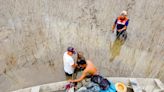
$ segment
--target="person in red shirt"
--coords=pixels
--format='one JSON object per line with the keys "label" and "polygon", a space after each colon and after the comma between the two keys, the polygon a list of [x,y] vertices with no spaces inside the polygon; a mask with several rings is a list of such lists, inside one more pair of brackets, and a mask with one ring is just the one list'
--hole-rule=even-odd
{"label": "person in red shirt", "polygon": [[124,36],[126,40],[127,35],[126,30],[129,23],[129,19],[127,17],[128,13],[127,15],[127,11],[122,11],[120,16],[116,19],[114,24],[112,28],[112,31],[113,33],[116,26],[116,35],[118,39],[122,34],[123,38]]}

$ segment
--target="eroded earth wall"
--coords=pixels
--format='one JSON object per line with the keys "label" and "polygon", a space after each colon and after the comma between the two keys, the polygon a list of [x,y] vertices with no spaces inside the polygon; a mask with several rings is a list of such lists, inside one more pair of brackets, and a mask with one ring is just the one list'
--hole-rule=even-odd
{"label": "eroded earth wall", "polygon": [[[86,58],[93,61],[102,75],[115,77],[147,77],[158,78],[164,82],[164,11],[164,0],[0,0],[0,92],[8,92],[8,91],[41,84],[64,80],[65,78],[63,71],[63,65],[62,56],[68,46],[72,46],[79,50],[84,52]],[[128,33],[128,37],[125,43],[121,44],[114,40],[115,34],[111,33],[111,28],[115,20],[122,10],[127,10],[130,21],[127,31]]]}

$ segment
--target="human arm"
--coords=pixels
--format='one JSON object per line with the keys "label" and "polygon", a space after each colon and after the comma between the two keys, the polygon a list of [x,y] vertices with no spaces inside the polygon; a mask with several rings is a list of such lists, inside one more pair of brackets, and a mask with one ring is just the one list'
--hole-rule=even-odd
{"label": "human arm", "polygon": [[86,72],[84,71],[81,76],[80,78],[73,80],[68,80],[71,82],[79,82],[83,80],[86,76]]}
{"label": "human arm", "polygon": [[127,26],[122,27],[124,28],[118,30],[118,32],[120,32],[124,30],[126,30]]}
{"label": "human arm", "polygon": [[76,68],[77,66],[77,64],[75,63],[71,65],[73,66],[71,67]]}
{"label": "human arm", "polygon": [[116,28],[117,20],[116,18],[114,25],[112,27],[112,32],[114,32],[115,26]]}
{"label": "human arm", "polygon": [[117,31],[120,32],[126,30],[129,23],[129,19],[128,19],[125,24],[125,26],[121,29]]}
{"label": "human arm", "polygon": [[70,60],[69,64],[74,68],[76,68],[77,65],[71,57]]}

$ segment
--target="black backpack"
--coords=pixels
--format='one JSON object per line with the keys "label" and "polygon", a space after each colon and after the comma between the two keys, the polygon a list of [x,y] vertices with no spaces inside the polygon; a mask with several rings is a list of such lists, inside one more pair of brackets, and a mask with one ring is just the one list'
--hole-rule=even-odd
{"label": "black backpack", "polygon": [[110,83],[107,79],[102,77],[103,76],[98,75],[94,75],[91,79],[91,81],[99,85],[99,87],[103,90],[105,90],[109,88],[110,84]]}
{"label": "black backpack", "polygon": [[103,79],[100,83],[99,85],[102,90],[105,90],[109,88],[110,84],[110,83],[107,79]]}
{"label": "black backpack", "polygon": [[104,78],[101,76],[99,75],[95,75],[91,77],[91,81],[97,84],[99,84]]}

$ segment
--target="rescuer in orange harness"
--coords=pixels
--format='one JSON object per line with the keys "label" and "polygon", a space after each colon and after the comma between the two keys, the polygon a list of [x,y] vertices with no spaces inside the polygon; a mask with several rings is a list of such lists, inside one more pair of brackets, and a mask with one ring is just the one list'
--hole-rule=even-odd
{"label": "rescuer in orange harness", "polygon": [[127,17],[127,11],[122,11],[120,16],[116,19],[114,24],[112,28],[112,31],[113,33],[116,26],[116,34],[117,38],[120,38],[120,36],[124,37],[125,40],[127,38],[127,34],[126,31],[129,21],[129,19]]}

